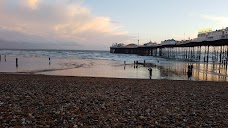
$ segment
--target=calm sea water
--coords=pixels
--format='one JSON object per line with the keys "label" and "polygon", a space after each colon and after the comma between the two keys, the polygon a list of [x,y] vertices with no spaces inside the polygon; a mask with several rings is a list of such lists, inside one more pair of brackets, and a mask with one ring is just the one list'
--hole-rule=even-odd
{"label": "calm sea water", "polygon": [[[168,60],[163,58],[158,58],[150,56],[143,56],[124,54],[113,54],[108,51],[99,51],[65,50],[0,50],[1,57],[0,62],[0,72],[4,73],[8,72],[19,73],[25,73],[38,74],[53,75],[76,76],[108,77],[123,78],[132,78],[149,79],[149,73],[148,68],[152,68],[152,79],[163,79],[186,80],[190,79],[186,76],[188,62],[172,60]],[[198,80],[221,81],[227,81],[227,71],[217,65],[206,64],[200,63],[190,63],[194,65],[193,74],[192,80]],[[136,65],[134,65],[134,61],[138,61],[140,64],[136,69]],[[18,67],[16,67],[16,58],[18,58]],[[144,65],[144,61],[147,63]],[[51,59],[49,62],[49,57]]]}

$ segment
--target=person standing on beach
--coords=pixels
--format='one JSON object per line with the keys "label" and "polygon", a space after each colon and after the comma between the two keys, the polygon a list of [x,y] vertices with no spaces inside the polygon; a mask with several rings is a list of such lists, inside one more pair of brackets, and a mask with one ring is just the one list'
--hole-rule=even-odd
{"label": "person standing on beach", "polygon": [[193,65],[188,65],[188,69],[187,76],[188,74],[188,79],[191,80],[192,74]]}
{"label": "person standing on beach", "polygon": [[138,61],[136,61],[136,68],[138,68]]}
{"label": "person standing on beach", "polygon": [[51,58],[49,58],[49,66],[50,64]]}
{"label": "person standing on beach", "polygon": [[16,58],[16,67],[18,67],[18,58]]}
{"label": "person standing on beach", "polygon": [[147,69],[149,70],[149,76],[151,80],[152,74],[152,68]]}
{"label": "person standing on beach", "polygon": [[192,69],[190,69],[192,72],[193,68],[193,63],[190,67]]}

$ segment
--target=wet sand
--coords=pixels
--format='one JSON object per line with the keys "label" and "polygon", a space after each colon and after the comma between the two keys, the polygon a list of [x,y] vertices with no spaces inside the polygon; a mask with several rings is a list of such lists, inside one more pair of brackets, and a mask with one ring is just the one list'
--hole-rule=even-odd
{"label": "wet sand", "polygon": [[[10,73],[8,72],[15,73],[38,74],[50,75],[73,76],[105,77],[114,78],[128,78],[149,79],[149,75],[148,68],[153,68],[152,75],[152,79],[158,79],[181,80],[188,80],[187,71],[187,67],[189,63],[194,65],[193,71],[193,75],[191,80],[198,81],[228,81],[228,70],[222,65],[214,64],[216,65],[208,64],[209,65],[198,63],[190,63],[171,60],[173,61],[164,60],[157,62],[155,58],[150,60],[146,60],[145,66],[143,60],[139,61],[138,68],[134,68],[134,64],[133,61],[126,61],[126,66],[123,61],[102,60],[91,59],[69,58],[53,58],[49,61],[49,57],[28,57],[18,56],[13,56],[7,56],[6,61],[0,61],[0,73]],[[16,57],[18,58],[18,66],[16,66]]]}
{"label": "wet sand", "polygon": [[228,83],[224,82],[181,81],[157,80],[124,79],[104,78],[80,77],[47,76],[43,75],[28,75],[6,74],[0,74],[0,127],[50,127],[160,127],[221,127],[228,127]]}

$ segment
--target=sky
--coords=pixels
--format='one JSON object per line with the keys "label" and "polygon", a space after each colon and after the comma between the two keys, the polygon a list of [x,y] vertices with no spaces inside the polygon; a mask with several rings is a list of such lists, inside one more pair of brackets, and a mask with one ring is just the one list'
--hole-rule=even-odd
{"label": "sky", "polygon": [[127,44],[132,43],[136,43],[139,37],[141,45],[150,41],[159,43],[164,40],[171,39],[182,40],[192,38],[196,38],[199,30],[210,28],[214,30],[228,27],[228,1],[226,0],[171,0],[0,0],[0,48],[21,49],[53,49],[88,50],[109,50],[109,47],[114,43],[122,43]]}

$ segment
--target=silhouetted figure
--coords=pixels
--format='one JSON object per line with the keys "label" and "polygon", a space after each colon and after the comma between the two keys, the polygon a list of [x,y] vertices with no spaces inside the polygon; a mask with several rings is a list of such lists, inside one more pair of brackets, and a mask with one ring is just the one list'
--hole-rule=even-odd
{"label": "silhouetted figure", "polygon": [[192,71],[190,70],[188,70],[187,75],[188,75],[188,79],[191,80],[192,75]]}
{"label": "silhouetted figure", "polygon": [[5,63],[6,61],[6,55],[4,57],[5,59]]}
{"label": "silhouetted figure", "polygon": [[193,69],[193,65],[190,66],[192,72]]}
{"label": "silhouetted figure", "polygon": [[135,64],[136,62],[134,60],[134,70],[135,68]]}
{"label": "silhouetted figure", "polygon": [[149,76],[151,80],[152,74],[152,68],[147,69],[149,70]]}
{"label": "silhouetted figure", "polygon": [[16,58],[16,67],[18,67],[18,58]]}
{"label": "silhouetted figure", "polygon": [[193,65],[188,65],[188,69],[187,76],[188,74],[188,79],[191,80],[192,75]]}
{"label": "silhouetted figure", "polygon": [[145,66],[146,61],[144,59],[144,68]]}
{"label": "silhouetted figure", "polygon": [[136,68],[138,68],[138,61],[136,61]]}
{"label": "silhouetted figure", "polygon": [[126,67],[126,61],[124,61],[124,71]]}
{"label": "silhouetted figure", "polygon": [[50,66],[50,62],[51,58],[49,58],[49,64]]}

